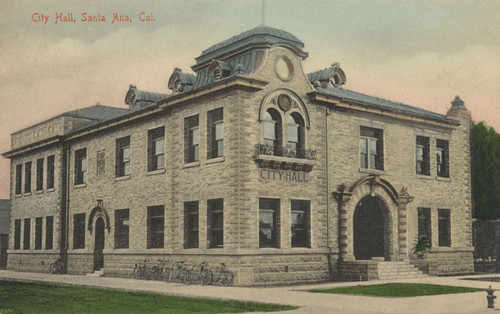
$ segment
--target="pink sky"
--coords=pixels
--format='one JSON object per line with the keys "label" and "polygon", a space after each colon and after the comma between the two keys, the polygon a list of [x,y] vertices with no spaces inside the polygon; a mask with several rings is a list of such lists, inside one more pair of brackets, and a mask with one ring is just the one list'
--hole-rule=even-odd
{"label": "pink sky", "polygon": [[[10,133],[64,112],[100,103],[104,105],[124,107],[124,98],[130,84],[136,84],[139,89],[167,93],[167,81],[175,66],[188,72],[203,49],[261,24],[262,16],[261,1],[244,0],[234,1],[77,1],[23,1],[3,0],[0,4],[0,96],[2,109],[0,117],[0,152],[10,151]],[[495,107],[500,95],[500,3],[495,1],[377,1],[273,0],[265,3],[265,24],[288,31],[302,40],[309,55],[303,65],[307,73],[330,66],[339,61],[348,78],[345,88],[445,114],[455,95],[460,95],[476,121],[483,121],[500,131],[500,111]],[[9,160],[1,158],[0,163],[0,198],[9,198]],[[72,13],[76,23],[55,23],[56,13]],[[81,22],[82,14],[105,16],[106,22]],[[132,23],[112,23],[112,13],[131,16]],[[47,23],[33,21],[33,13],[49,15]],[[140,22],[140,12],[153,16],[154,22]]]}

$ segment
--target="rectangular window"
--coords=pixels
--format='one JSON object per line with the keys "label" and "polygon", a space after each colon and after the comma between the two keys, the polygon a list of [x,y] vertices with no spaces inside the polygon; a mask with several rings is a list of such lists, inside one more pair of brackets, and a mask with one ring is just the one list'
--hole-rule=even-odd
{"label": "rectangular window", "polygon": [[115,210],[115,249],[125,248],[129,248],[129,209],[122,209],[120,210]]}
{"label": "rectangular window", "polygon": [[199,119],[198,115],[197,115],[186,118],[185,117],[184,126],[185,150],[185,161],[186,163],[198,161],[199,159]]}
{"label": "rectangular window", "polygon": [[280,199],[274,199],[260,198],[259,201],[259,247],[263,248],[270,247],[274,247],[278,248],[280,243],[279,236]]}
{"label": "rectangular window", "polygon": [[82,214],[74,214],[73,235],[73,249],[81,249],[85,248],[85,213],[80,213]]}
{"label": "rectangular window", "polygon": [[291,200],[291,247],[310,247],[310,201],[306,200]]}
{"label": "rectangular window", "polygon": [[148,207],[147,212],[148,217],[147,228],[147,248],[164,248],[164,206],[151,206],[153,207]]}
{"label": "rectangular window", "polygon": [[55,170],[54,163],[55,159],[54,155],[52,155],[47,157],[47,178],[46,187],[47,189],[51,189],[54,188],[54,176]]}
{"label": "rectangular window", "polygon": [[48,250],[53,249],[53,227],[54,217],[52,216],[48,216],[46,217],[46,221],[45,248]]}
{"label": "rectangular window", "polygon": [[77,185],[86,183],[87,171],[88,170],[87,165],[88,165],[87,158],[87,152],[86,148],[84,148],[75,151],[75,175],[74,184]]}
{"label": "rectangular window", "polygon": [[451,238],[450,217],[450,210],[448,209],[438,209],[438,220],[439,246],[447,246],[447,247],[451,246]]}
{"label": "rectangular window", "polygon": [[436,142],[436,156],[437,172],[437,176],[442,177],[449,177],[449,147],[448,142],[447,140],[443,140],[437,139]]}
{"label": "rectangular window", "polygon": [[366,169],[373,169],[382,170],[384,169],[383,160],[383,132],[381,129],[377,129],[361,126],[360,131],[361,136],[360,153],[360,167]]}
{"label": "rectangular window", "polygon": [[43,184],[44,160],[43,158],[39,158],[41,159],[37,159],[36,168],[36,190],[39,191],[43,190]]}
{"label": "rectangular window", "polygon": [[26,162],[25,165],[25,179],[24,192],[26,193],[30,193],[31,191],[31,180],[32,166],[32,162]]}
{"label": "rectangular window", "polygon": [[428,137],[418,136],[416,138],[416,173],[423,175],[430,175],[430,166],[429,139]]}
{"label": "rectangular window", "polygon": [[118,177],[125,176],[130,174],[130,164],[131,160],[130,151],[130,135],[116,140],[116,159],[115,176]]}
{"label": "rectangular window", "polygon": [[15,250],[19,250],[20,249],[21,231],[21,219],[17,219],[15,220],[14,229],[14,248]]}
{"label": "rectangular window", "polygon": [[224,241],[224,218],[223,203],[223,199],[215,199],[207,201],[208,217],[208,224],[207,228],[208,232],[208,240],[209,248],[222,248]]}
{"label": "rectangular window", "polygon": [[31,223],[31,219],[29,218],[25,219],[24,220],[24,225],[23,244],[23,249],[25,250],[29,250],[30,248],[30,241]]}
{"label": "rectangular window", "polygon": [[16,164],[16,177],[15,190],[15,194],[17,195],[21,195],[22,193],[22,164],[18,164],[17,166]]}
{"label": "rectangular window", "polygon": [[165,165],[165,142],[164,127],[158,127],[160,128],[153,129],[148,131],[148,171],[152,171],[162,169],[164,169]]}
{"label": "rectangular window", "polygon": [[418,208],[418,237],[420,238],[425,237],[425,238],[428,242],[428,243],[430,247],[432,243],[431,224],[431,209],[429,208]]}
{"label": "rectangular window", "polygon": [[185,240],[184,245],[185,248],[198,248],[199,244],[199,222],[198,201],[192,201],[184,203],[184,226],[185,230],[184,237]]}
{"label": "rectangular window", "polygon": [[214,110],[208,111],[207,116],[207,140],[207,158],[209,159],[223,156],[224,152],[224,129],[223,108],[219,108]]}
{"label": "rectangular window", "polygon": [[42,229],[43,217],[37,217],[35,220],[35,250],[43,249],[42,248]]}

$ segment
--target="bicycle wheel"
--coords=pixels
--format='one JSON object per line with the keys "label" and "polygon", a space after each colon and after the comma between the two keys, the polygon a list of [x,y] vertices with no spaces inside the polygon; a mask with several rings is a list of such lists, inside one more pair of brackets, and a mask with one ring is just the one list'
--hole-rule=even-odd
{"label": "bicycle wheel", "polygon": [[220,273],[220,279],[219,281],[222,286],[229,286],[232,282],[234,278],[234,276],[231,272],[227,271]]}
{"label": "bicycle wheel", "polygon": [[153,280],[159,280],[160,272],[160,270],[158,266],[154,266],[151,268],[150,279]]}
{"label": "bicycle wheel", "polygon": [[208,285],[212,284],[213,278],[212,272],[206,271],[208,272],[204,272],[201,276],[201,285]]}

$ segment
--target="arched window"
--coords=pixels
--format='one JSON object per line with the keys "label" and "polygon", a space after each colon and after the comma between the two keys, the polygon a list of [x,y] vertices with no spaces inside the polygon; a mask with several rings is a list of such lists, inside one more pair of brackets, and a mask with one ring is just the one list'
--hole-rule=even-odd
{"label": "arched window", "polygon": [[264,116],[263,125],[263,132],[264,144],[269,147],[267,148],[272,150],[273,154],[277,154],[280,146],[281,148],[281,127],[282,129],[281,117],[276,110],[271,108],[267,110]]}
{"label": "arched window", "polygon": [[290,149],[293,154],[297,157],[302,157],[304,150],[305,146],[304,141],[304,122],[302,118],[298,113],[295,112],[288,116],[287,123],[287,148]]}

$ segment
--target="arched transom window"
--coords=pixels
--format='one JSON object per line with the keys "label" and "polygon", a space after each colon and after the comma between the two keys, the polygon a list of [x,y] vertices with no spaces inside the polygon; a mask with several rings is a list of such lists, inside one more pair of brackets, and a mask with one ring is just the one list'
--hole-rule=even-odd
{"label": "arched transom window", "polygon": [[307,137],[309,126],[309,121],[306,109],[300,98],[292,92],[287,90],[275,90],[267,95],[262,102],[260,113],[261,131],[261,137],[258,154],[278,156],[303,159],[312,159],[311,152],[308,148]]}

